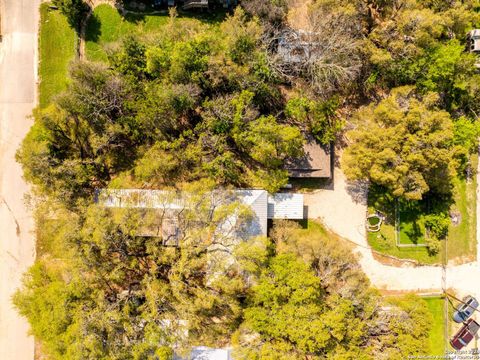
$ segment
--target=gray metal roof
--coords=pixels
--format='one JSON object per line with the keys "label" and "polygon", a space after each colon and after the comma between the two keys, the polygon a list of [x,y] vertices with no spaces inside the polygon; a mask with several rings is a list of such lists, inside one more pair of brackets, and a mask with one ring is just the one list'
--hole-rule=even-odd
{"label": "gray metal roof", "polygon": [[[238,200],[250,207],[253,213],[253,217],[242,230],[242,233],[237,235],[243,238],[248,237],[252,237],[261,235],[266,236],[268,219],[303,219],[303,195],[299,194],[284,193],[280,193],[269,195],[267,191],[256,189],[241,189],[232,192],[232,201]],[[97,191],[96,202],[106,207],[119,208],[156,209],[171,210],[180,210],[188,206],[188,197],[187,193],[159,190],[131,189],[102,189]],[[224,226],[232,228],[236,221],[236,217],[228,220]],[[219,192],[211,192],[212,202],[215,202],[215,195]]]}

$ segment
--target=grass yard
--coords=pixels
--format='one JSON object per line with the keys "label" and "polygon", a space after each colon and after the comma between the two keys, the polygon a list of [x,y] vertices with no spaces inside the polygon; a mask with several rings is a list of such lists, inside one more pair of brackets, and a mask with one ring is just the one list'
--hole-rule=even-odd
{"label": "grass yard", "polygon": [[400,209],[399,214],[399,218],[400,222],[399,227],[399,244],[410,244],[414,245],[421,244],[425,243],[425,226],[423,213],[418,209]]}
{"label": "grass yard", "polygon": [[[468,183],[466,179],[456,178],[454,182],[453,195],[450,211],[457,214],[458,224],[450,223],[447,244],[447,258],[460,263],[474,260],[476,256],[476,180],[474,175]],[[380,231],[375,233],[368,233],[368,241],[374,250],[402,259],[411,259],[426,264],[439,264],[443,260],[445,249],[445,241],[441,241],[440,252],[436,255],[429,255],[426,247],[400,248],[396,246],[395,237],[395,211],[391,201],[387,200],[381,192],[373,190],[368,195],[369,214],[379,210],[387,217]],[[401,244],[420,244],[424,242],[425,227],[422,212],[417,208],[400,210],[400,228],[399,239]],[[472,159],[472,168],[476,168],[478,159],[475,155]]]}
{"label": "grass yard", "polygon": [[75,55],[75,33],[68,24],[65,17],[58,11],[48,9],[49,3],[43,3],[40,8],[41,18],[39,41],[39,58],[40,56],[39,69],[40,82],[39,89],[39,97],[40,107],[43,108],[47,106],[54,95],[58,94],[66,88],[67,84],[68,65]]}
{"label": "grass yard", "polygon": [[[322,224],[314,220],[302,220],[298,222],[301,226],[301,228],[295,230],[295,235],[298,240],[305,240],[304,243],[309,243],[318,244],[323,240],[335,243],[341,243],[349,248],[353,249],[353,245],[349,242],[335,233],[329,230]],[[273,226],[276,222],[280,222],[284,220],[273,220]]]}
{"label": "grass yard", "polygon": [[322,239],[329,239],[334,242],[343,242],[349,246],[351,246],[351,244],[345,241],[343,238],[327,229],[324,225],[316,221],[312,220],[302,221],[302,229],[298,230],[298,238],[304,238],[313,239],[317,238]]}
{"label": "grass yard", "polygon": [[411,259],[423,264],[437,264],[441,263],[444,250],[444,241],[441,242],[440,252],[436,255],[433,256],[429,255],[425,247],[415,247],[401,248],[397,247],[395,242],[394,227],[393,225],[386,225],[384,224],[381,231],[376,233],[368,233],[368,241],[371,247],[378,252],[393,256],[400,259]]}
{"label": "grass yard", "polygon": [[[432,256],[429,255],[425,247],[411,247],[403,248],[397,247],[395,237],[395,211],[394,202],[386,198],[384,193],[378,189],[371,188],[369,192],[368,201],[368,207],[369,213],[373,213],[378,210],[386,217],[379,232],[368,232],[367,235],[370,246],[376,251],[402,259],[408,259],[415,260],[424,264],[433,264],[440,263],[442,258],[443,252],[444,242],[441,243],[441,249],[438,255]],[[411,209],[410,212],[404,209],[402,218],[407,219],[400,228],[401,243],[414,243],[408,238],[408,234],[412,233],[415,221],[418,227],[418,214]]]}
{"label": "grass yard", "polygon": [[[125,36],[130,34],[137,35],[143,35],[148,33],[150,35],[161,32],[162,28],[169,22],[169,16],[167,11],[157,14],[144,14],[146,15],[128,14],[123,18],[111,5],[103,4],[95,8],[93,16],[90,19],[87,26],[86,41],[86,52],[88,60],[99,61],[106,61],[107,57],[105,47],[107,44],[117,42]],[[212,24],[215,24],[225,17],[225,12],[221,12],[210,14],[184,13],[180,12],[178,18],[183,21]]]}
{"label": "grass yard", "polygon": [[[447,246],[448,259],[460,259],[464,262],[468,261],[472,261],[476,259],[476,208],[476,191],[477,183],[475,173],[469,182],[464,179],[456,179],[454,189],[454,204],[451,211],[457,214],[460,221],[458,225],[451,224],[449,230]],[[476,169],[478,162],[478,156],[471,156],[472,168]]]}
{"label": "grass yard", "polygon": [[444,329],[445,323],[444,300],[442,297],[425,297],[423,298],[427,305],[429,310],[433,317],[432,329],[430,331],[429,336],[429,340],[431,352],[432,353],[428,355],[445,355],[445,344],[446,342]]}

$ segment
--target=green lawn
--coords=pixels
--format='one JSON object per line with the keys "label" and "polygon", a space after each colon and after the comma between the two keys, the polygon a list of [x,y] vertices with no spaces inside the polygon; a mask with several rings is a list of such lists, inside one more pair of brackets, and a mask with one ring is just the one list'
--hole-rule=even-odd
{"label": "green lawn", "polygon": [[440,251],[437,255],[431,256],[428,253],[425,247],[416,247],[400,248],[396,246],[394,235],[394,227],[391,225],[382,225],[382,231],[375,233],[368,233],[368,241],[371,247],[376,251],[402,259],[408,259],[415,260],[423,264],[437,264],[441,263],[444,250],[444,246],[445,242],[442,241]]}
{"label": "green lawn", "polygon": [[[318,239],[328,239],[335,242],[344,242],[345,240],[338,235],[330,231],[322,224],[313,220],[301,221],[303,228],[298,231],[298,238],[313,239],[317,238]],[[344,244],[351,245],[346,243]]]}
{"label": "green lawn", "polygon": [[423,244],[425,241],[425,226],[423,213],[418,209],[400,209],[399,214],[399,244]]}
{"label": "green lawn", "polygon": [[[375,233],[369,232],[367,236],[370,246],[376,251],[396,257],[400,259],[412,259],[424,264],[431,264],[440,263],[442,258],[444,242],[441,245],[442,247],[438,255],[430,256],[425,247],[410,247],[404,248],[397,247],[395,237],[395,210],[394,201],[387,199],[384,193],[380,190],[371,188],[369,192],[368,203],[369,214],[375,211],[380,211],[385,216],[385,220],[382,225],[380,231]],[[420,215],[411,209],[408,211],[404,208],[400,216],[406,221],[400,226],[400,242],[406,244],[414,242],[407,236],[412,232],[413,222],[419,222],[418,218]]]}
{"label": "green lawn", "polygon": [[[167,12],[153,15],[139,15],[129,14],[125,17],[121,16],[116,9],[107,4],[103,4],[95,8],[93,16],[90,19],[87,26],[86,43],[86,52],[88,59],[96,61],[105,61],[107,58],[105,46],[110,43],[115,43],[123,37],[129,34],[142,35],[147,34],[151,36],[162,31],[162,27],[166,25],[169,21],[169,16]],[[183,22],[189,22],[199,24],[215,24],[225,17],[225,13],[221,12],[212,14],[186,13],[180,13],[178,18]]]}
{"label": "green lawn", "polygon": [[431,352],[432,353],[428,355],[445,355],[445,341],[446,343],[444,328],[445,320],[444,303],[444,299],[441,297],[424,297],[424,299],[427,304],[429,310],[433,317],[432,329],[429,334],[429,340]]}
{"label": "green lawn", "polygon": [[[458,225],[450,224],[447,245],[447,259],[462,262],[470,261],[476,259],[476,177],[472,175],[472,180],[468,182],[461,178],[455,178],[453,185],[453,203],[450,207],[450,211],[457,213],[460,220]],[[411,259],[426,264],[437,264],[442,262],[445,250],[445,241],[441,241],[440,252],[436,255],[430,256],[425,247],[402,248],[396,247],[395,236],[395,215],[394,202],[386,198],[384,193],[375,189],[371,189],[368,200],[369,212],[380,211],[386,216],[386,220],[382,225],[381,230],[376,233],[368,233],[368,240],[373,249],[379,252],[394,256],[401,259]],[[400,244],[423,244],[425,229],[422,210],[416,208],[400,209]],[[472,168],[476,169],[478,160],[477,156],[472,156]]]}
{"label": "green lawn", "polygon": [[[460,258],[466,261],[472,261],[476,259],[476,209],[476,186],[477,188],[476,176],[472,176],[472,180],[468,182],[464,179],[460,180],[456,178],[454,189],[454,204],[451,210],[459,214],[460,222],[457,226],[451,224],[449,228],[448,241],[448,259]],[[476,155],[471,157],[472,168],[477,169],[478,158]]]}
{"label": "green lawn", "polygon": [[39,54],[40,58],[39,69],[40,82],[39,89],[39,101],[42,108],[48,105],[53,96],[59,93],[65,89],[67,84],[68,65],[75,55],[75,33],[69,26],[64,16],[59,11],[49,10],[48,3],[43,3],[40,9],[41,15],[41,19],[39,41]]}

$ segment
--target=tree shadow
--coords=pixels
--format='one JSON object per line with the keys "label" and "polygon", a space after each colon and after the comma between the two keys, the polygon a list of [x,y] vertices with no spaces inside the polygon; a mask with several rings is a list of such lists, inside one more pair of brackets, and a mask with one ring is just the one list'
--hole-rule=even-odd
{"label": "tree shadow", "polygon": [[356,181],[352,182],[347,182],[346,190],[347,192],[352,198],[355,203],[358,203],[366,205],[367,203],[368,186],[368,182],[364,181]]}
{"label": "tree shadow", "polygon": [[[136,1],[124,1],[122,6],[117,5],[116,7],[119,14],[123,17],[125,21],[135,24],[145,21],[146,16],[156,16],[163,17],[168,16],[168,9],[166,0],[161,6],[151,6],[154,4],[150,1],[144,1],[138,0]],[[207,10],[184,10],[177,7],[177,18],[189,18],[196,19],[204,23],[217,25],[224,21],[228,13],[229,12],[221,7],[213,7]],[[130,7],[131,2],[136,3],[145,3],[145,10],[142,10],[137,7]]]}
{"label": "tree shadow", "polygon": [[93,12],[88,20],[85,36],[85,40],[88,41],[97,42],[99,39],[101,35],[101,24],[100,20],[96,14],[94,13]]}
{"label": "tree shadow", "polygon": [[405,232],[405,233],[413,244],[418,244],[419,240],[423,238],[424,235],[422,230],[420,226],[415,219],[412,223],[412,228],[406,231]]}
{"label": "tree shadow", "polygon": [[[118,10],[123,19],[128,22],[136,25],[141,23],[144,22],[147,14],[134,13],[128,12],[122,13],[121,10]],[[166,15],[161,15],[164,16]]]}
{"label": "tree shadow", "polygon": [[385,188],[381,186],[373,184],[370,184],[368,191],[367,205],[375,209],[375,211],[380,212],[384,216],[387,223],[392,224],[395,222],[395,199],[389,195]]}

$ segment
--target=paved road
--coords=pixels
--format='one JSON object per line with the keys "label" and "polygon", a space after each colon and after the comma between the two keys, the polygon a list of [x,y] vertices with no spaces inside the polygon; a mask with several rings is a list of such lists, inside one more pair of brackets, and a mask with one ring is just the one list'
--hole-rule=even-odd
{"label": "paved road", "polygon": [[32,123],[29,117],[36,102],[36,80],[38,9],[40,0],[0,0],[3,41],[0,45],[0,360],[32,360],[34,353],[34,342],[32,337],[28,335],[28,323],[16,313],[11,304],[11,295],[20,284],[22,273],[32,264],[34,257],[33,221],[24,204],[23,198],[28,189],[22,178],[22,172],[14,157],[16,150]]}

